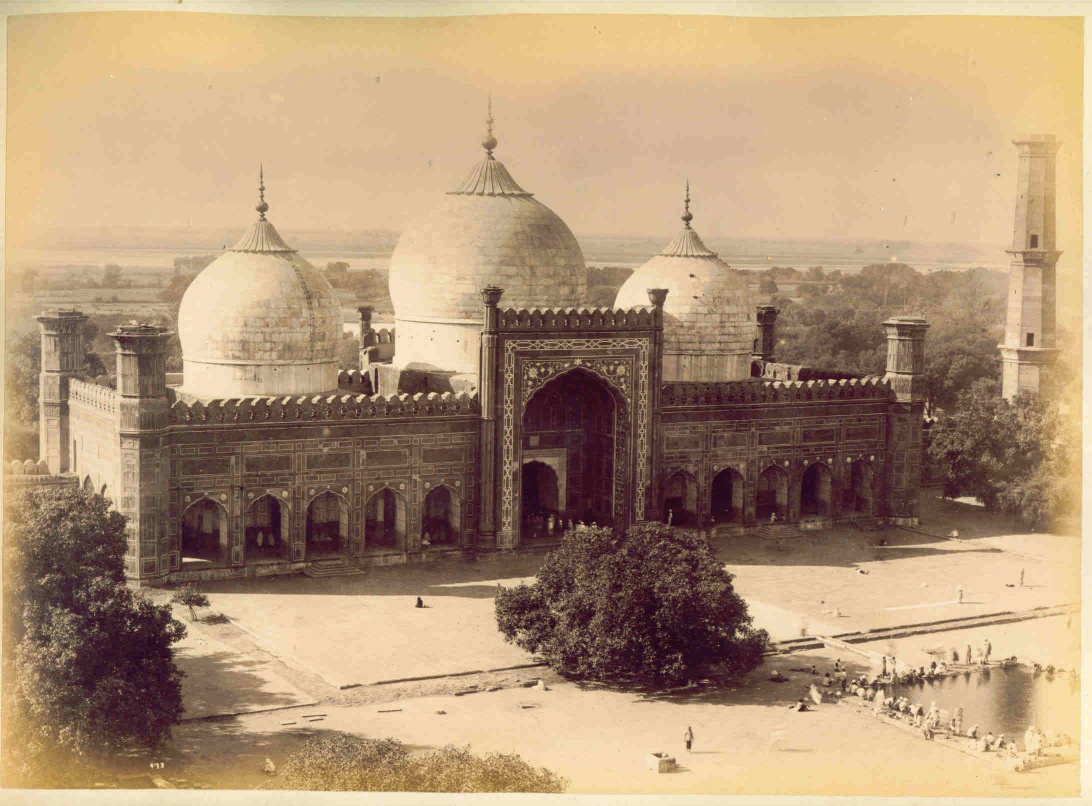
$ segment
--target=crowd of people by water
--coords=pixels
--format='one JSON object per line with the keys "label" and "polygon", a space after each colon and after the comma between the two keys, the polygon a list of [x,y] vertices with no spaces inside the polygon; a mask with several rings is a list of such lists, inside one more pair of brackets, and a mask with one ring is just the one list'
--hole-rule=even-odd
{"label": "crowd of people by water", "polygon": [[[1017,738],[982,730],[977,723],[965,728],[963,707],[958,707],[950,713],[941,710],[933,700],[928,707],[905,696],[887,695],[888,689],[895,692],[894,685],[920,683],[957,674],[970,674],[970,664],[960,664],[960,654],[954,649],[951,653],[953,667],[942,661],[933,660],[929,667],[910,668],[900,673],[896,657],[883,656],[878,674],[859,674],[851,677],[840,659],[836,659],[832,670],[822,673],[822,680],[809,685],[809,694],[792,705],[793,710],[807,711],[809,697],[816,704],[832,699],[836,701],[844,697],[856,697],[864,704],[872,703],[873,714],[898,721],[920,732],[925,740],[934,740],[938,734],[950,739],[962,739],[970,742],[970,749],[983,753],[1000,751],[1016,759],[1028,759],[1042,756],[1047,748],[1068,748],[1074,744],[1074,739],[1067,734],[1041,730],[1031,725],[1023,735],[1023,751],[1018,747]],[[986,640],[976,658],[980,667],[989,667],[992,647]],[[807,674],[817,678],[821,674],[816,665],[794,668],[789,671]],[[1042,666],[1037,663],[1032,666],[1036,673],[1064,673],[1065,669],[1057,669],[1052,665]],[[991,663],[1002,668],[1017,665],[1017,658],[1013,656]],[[785,682],[789,679],[776,670],[769,678],[777,682]],[[963,657],[969,660],[976,657],[969,644]],[[1078,674],[1075,669],[1068,672],[1072,678]]]}

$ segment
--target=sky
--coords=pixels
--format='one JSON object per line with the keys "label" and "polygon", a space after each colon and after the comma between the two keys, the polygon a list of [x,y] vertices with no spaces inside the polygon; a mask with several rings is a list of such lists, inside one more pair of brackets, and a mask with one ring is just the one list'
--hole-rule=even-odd
{"label": "sky", "polygon": [[466,17],[443,19],[290,18],[195,14],[119,12],[12,17],[8,40],[7,244],[10,249],[40,243],[55,229],[124,226],[245,228],[254,216],[258,165],[264,163],[270,217],[281,229],[400,230],[456,186],[481,156],[487,94],[492,93],[498,156],[518,182],[581,234],[671,235],[678,227],[684,181],[690,179],[695,228],[709,238],[849,238],[1010,244],[1016,188],[1014,136],[1050,132],[1065,142],[1058,158],[1058,242],[1066,263],[1079,267],[1083,32],[1081,20],[1068,18],[922,17],[815,19],[643,16]]}

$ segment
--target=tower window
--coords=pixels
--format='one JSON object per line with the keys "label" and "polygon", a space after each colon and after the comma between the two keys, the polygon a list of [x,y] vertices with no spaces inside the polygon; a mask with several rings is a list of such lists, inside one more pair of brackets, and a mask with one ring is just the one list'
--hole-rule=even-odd
{"label": "tower window", "polygon": [[1034,333],[1026,333],[1026,347],[1034,347],[1034,339],[1035,341]]}
{"label": "tower window", "polygon": [[1030,234],[1030,247],[1028,248],[1034,249],[1038,248],[1038,234]]}

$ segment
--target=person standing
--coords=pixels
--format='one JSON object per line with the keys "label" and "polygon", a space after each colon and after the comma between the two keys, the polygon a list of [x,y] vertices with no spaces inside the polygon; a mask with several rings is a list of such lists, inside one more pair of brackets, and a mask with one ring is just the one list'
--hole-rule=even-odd
{"label": "person standing", "polygon": [[984,643],[983,654],[983,664],[986,665],[989,663],[989,659],[992,651],[992,646],[987,638]]}
{"label": "person standing", "polygon": [[694,739],[694,735],[691,727],[688,725],[684,738],[687,752],[691,752],[692,744]]}
{"label": "person standing", "polygon": [[957,603],[962,604],[963,602],[963,586],[960,582],[957,588]]}
{"label": "person standing", "polygon": [[972,652],[972,648],[969,643],[966,647],[966,652],[965,661],[967,665],[971,665],[973,661]]}
{"label": "person standing", "polygon": [[1024,587],[1025,569],[1021,568],[1019,579],[1019,587]]}

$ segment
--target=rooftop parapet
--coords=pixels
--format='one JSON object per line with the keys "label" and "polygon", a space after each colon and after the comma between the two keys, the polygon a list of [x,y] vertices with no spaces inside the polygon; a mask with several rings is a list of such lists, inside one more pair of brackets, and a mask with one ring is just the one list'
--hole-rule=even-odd
{"label": "rooftop parapet", "polygon": [[853,373],[837,370],[828,370],[779,362],[764,361],[760,362],[762,379],[775,380],[805,381],[810,380],[834,380],[849,379],[866,377],[858,373]]}
{"label": "rooftop parapet", "polygon": [[375,393],[373,386],[370,372],[357,370],[340,370],[338,376],[338,389],[351,392],[357,395],[365,395],[370,396]]}
{"label": "rooftop parapet", "polygon": [[271,398],[243,398],[192,402],[176,401],[169,410],[169,422],[173,425],[187,425],[209,423],[241,423],[310,422],[465,416],[476,416],[481,412],[477,395],[442,393],[419,393],[414,395],[338,395]]}
{"label": "rooftop parapet", "polygon": [[73,379],[70,383],[69,392],[69,399],[71,404],[81,404],[110,413],[116,412],[117,406],[117,391],[109,386],[99,384],[94,380]]}
{"label": "rooftop parapet", "polygon": [[603,308],[591,309],[504,309],[499,312],[499,330],[507,332],[561,330],[579,331],[598,330],[606,331],[623,329],[638,330],[652,330],[658,327],[654,305],[646,308],[618,309]]}
{"label": "rooftop parapet", "polygon": [[729,405],[774,404],[863,400],[893,400],[893,394],[888,384],[878,376],[867,376],[862,378],[797,381],[773,381],[758,379],[744,381],[713,383],[678,382],[664,385],[662,399],[664,408],[705,407],[716,407]]}
{"label": "rooftop parapet", "polygon": [[4,474],[12,476],[46,476],[50,475],[48,464],[45,460],[37,460],[27,459],[22,461],[18,460],[13,460],[9,463],[4,463]]}

